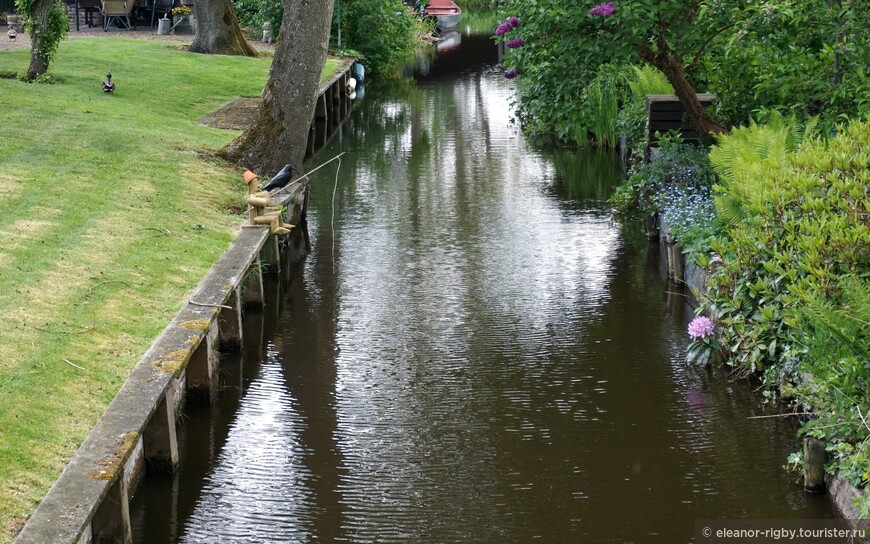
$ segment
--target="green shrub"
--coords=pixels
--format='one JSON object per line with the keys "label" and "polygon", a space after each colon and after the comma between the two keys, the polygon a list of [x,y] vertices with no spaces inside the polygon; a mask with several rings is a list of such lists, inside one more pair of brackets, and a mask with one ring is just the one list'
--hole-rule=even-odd
{"label": "green shrub", "polygon": [[353,48],[363,54],[368,72],[373,74],[386,72],[390,69],[413,57],[419,42],[419,36],[427,34],[429,30],[401,0],[355,0],[344,4],[344,12],[342,18],[343,36],[346,40],[345,46]]}
{"label": "green shrub", "polygon": [[866,327],[870,322],[868,284],[870,257],[870,122],[853,122],[828,141],[806,137],[800,145],[793,137],[795,128],[751,126],[723,139],[710,156],[721,177],[719,212],[726,217],[734,213],[736,199],[739,220],[728,223],[727,233],[711,245],[723,257],[724,265],[709,279],[709,309],[723,331],[719,340],[729,364],[747,373],[761,373],[766,383],[813,409],[820,417],[806,425],[803,432],[826,438],[836,462],[831,466],[856,484],[865,483],[870,460],[865,446],[870,430],[866,413],[870,367]]}
{"label": "green shrub", "polygon": [[581,146],[592,144],[598,147],[616,148],[619,136],[617,123],[620,95],[627,91],[626,80],[622,68],[611,64],[604,64],[599,67],[597,74],[584,88],[578,98],[578,103],[572,110],[566,120],[568,125],[565,129],[572,139]]}
{"label": "green shrub", "polygon": [[233,5],[241,24],[246,30],[250,39],[262,39],[262,27],[265,22],[269,22],[272,27],[273,39],[277,39],[281,25],[284,5],[282,0],[233,0]]}
{"label": "green shrub", "polygon": [[717,178],[710,164],[706,150],[685,144],[665,142],[648,164],[641,165],[617,191],[610,201],[621,214],[646,216],[658,214],[666,221],[676,241],[691,250],[705,247],[707,242],[720,227],[713,201],[712,188]]}

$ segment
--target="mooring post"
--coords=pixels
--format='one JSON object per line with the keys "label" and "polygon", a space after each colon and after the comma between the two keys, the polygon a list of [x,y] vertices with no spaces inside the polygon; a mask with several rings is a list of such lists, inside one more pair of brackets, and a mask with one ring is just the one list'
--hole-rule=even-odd
{"label": "mooring post", "polygon": [[222,308],[218,318],[218,322],[220,345],[221,351],[232,351],[240,349],[243,341],[242,317],[241,304],[241,287],[236,287],[231,294],[226,304],[227,308]]}
{"label": "mooring post", "polygon": [[144,454],[146,461],[146,467],[148,471],[159,473],[173,473],[177,467],[179,460],[178,444],[176,431],[175,402],[169,395],[164,395],[163,399],[158,402],[156,409],[145,429],[143,434]]}
{"label": "mooring post", "polygon": [[127,486],[123,475],[119,475],[100,504],[91,521],[91,529],[93,542],[103,544],[132,544],[133,540],[131,527]]}
{"label": "mooring post", "polygon": [[207,332],[191,357],[186,370],[186,376],[187,402],[198,404],[206,404],[212,402],[216,397],[219,384],[218,368],[219,362],[217,345],[218,341],[218,328],[215,320],[211,320]]}
{"label": "mooring post", "polygon": [[805,491],[813,493],[823,492],[826,488],[824,465],[826,461],[826,446],[825,442],[811,437],[805,437],[803,443],[803,452],[804,462],[803,466],[804,480],[804,487]]}

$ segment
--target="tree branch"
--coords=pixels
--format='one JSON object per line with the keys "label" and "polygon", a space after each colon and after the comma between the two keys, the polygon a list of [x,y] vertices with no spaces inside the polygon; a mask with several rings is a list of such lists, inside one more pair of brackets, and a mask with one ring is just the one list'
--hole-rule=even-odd
{"label": "tree branch", "polygon": [[724,32],[729,29],[734,27],[738,25],[737,21],[723,27],[711,35],[701,46],[694,56],[691,62],[686,65],[684,69],[688,72],[699,62],[701,56],[707,47],[716,37]]}

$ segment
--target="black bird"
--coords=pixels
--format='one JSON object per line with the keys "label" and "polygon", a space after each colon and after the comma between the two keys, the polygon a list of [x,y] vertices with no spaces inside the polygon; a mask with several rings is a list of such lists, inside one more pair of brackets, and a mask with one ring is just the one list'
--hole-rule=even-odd
{"label": "black bird", "polygon": [[113,82],[111,73],[107,73],[106,78],[102,83],[102,90],[106,93],[110,93],[114,92],[115,88],[115,83]]}
{"label": "black bird", "polygon": [[276,189],[280,189],[286,186],[291,180],[293,176],[294,168],[291,164],[286,164],[261,190],[269,191]]}

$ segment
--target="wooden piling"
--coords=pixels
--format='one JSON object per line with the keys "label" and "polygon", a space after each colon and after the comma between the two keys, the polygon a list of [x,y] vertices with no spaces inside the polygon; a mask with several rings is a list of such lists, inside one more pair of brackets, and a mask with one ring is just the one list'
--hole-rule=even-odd
{"label": "wooden piling", "polygon": [[804,478],[804,491],[812,493],[816,493],[825,491],[826,487],[825,475],[826,477],[824,466],[827,460],[826,447],[825,442],[811,437],[805,437],[803,443],[803,450],[804,464],[803,468]]}

